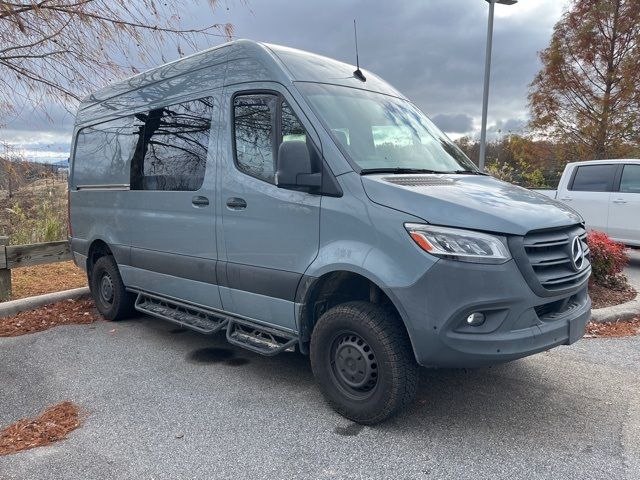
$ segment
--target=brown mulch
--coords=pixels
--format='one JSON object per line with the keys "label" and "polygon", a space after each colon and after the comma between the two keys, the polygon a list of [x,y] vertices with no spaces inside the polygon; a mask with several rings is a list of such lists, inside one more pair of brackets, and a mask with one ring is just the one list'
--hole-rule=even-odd
{"label": "brown mulch", "polygon": [[618,287],[610,286],[605,287],[591,282],[589,285],[589,295],[592,301],[592,308],[597,309],[622,304],[634,299],[637,293],[633,288],[625,282],[622,286]]}
{"label": "brown mulch", "polygon": [[66,438],[67,434],[81,425],[79,407],[71,402],[67,401],[46,408],[37,418],[27,418],[21,419],[0,431],[0,456],[12,454],[24,450],[47,445]]}
{"label": "brown mulch", "polygon": [[589,322],[586,328],[585,337],[590,338],[605,338],[633,336],[640,333],[640,316],[633,320],[608,323],[603,323]]}
{"label": "brown mulch", "polygon": [[19,268],[12,270],[12,300],[70,289],[83,287],[87,285],[87,280],[86,273],[76,266],[72,261]]}
{"label": "brown mulch", "polygon": [[69,299],[39,308],[34,310],[21,312],[11,317],[0,318],[0,337],[17,336],[46,330],[60,325],[77,324],[89,324],[99,319],[99,315],[95,309],[93,300],[89,299],[81,299],[73,300]]}

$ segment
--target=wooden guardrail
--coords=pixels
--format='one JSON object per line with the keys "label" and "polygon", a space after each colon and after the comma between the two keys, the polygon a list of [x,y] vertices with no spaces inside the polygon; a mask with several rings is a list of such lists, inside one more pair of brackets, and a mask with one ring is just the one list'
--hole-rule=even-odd
{"label": "wooden guardrail", "polygon": [[25,245],[8,245],[8,237],[0,237],[0,301],[4,301],[8,300],[11,294],[11,270],[17,268],[66,261],[72,259],[68,241],[62,241]]}

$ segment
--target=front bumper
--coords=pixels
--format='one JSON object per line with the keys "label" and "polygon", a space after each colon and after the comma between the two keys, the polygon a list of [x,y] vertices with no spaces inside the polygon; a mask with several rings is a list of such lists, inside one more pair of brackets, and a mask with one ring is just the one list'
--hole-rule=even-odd
{"label": "front bumper", "polygon": [[[483,265],[444,260],[440,260],[417,282],[410,287],[390,289],[390,295],[401,308],[418,363],[424,366],[451,367],[477,367],[510,361],[540,352],[559,345],[570,344],[581,338],[590,316],[591,303],[587,291],[587,282],[558,297],[540,297],[533,293],[513,260],[501,265]],[[483,312],[486,316],[485,324],[472,328],[465,323],[466,317],[473,312]]]}

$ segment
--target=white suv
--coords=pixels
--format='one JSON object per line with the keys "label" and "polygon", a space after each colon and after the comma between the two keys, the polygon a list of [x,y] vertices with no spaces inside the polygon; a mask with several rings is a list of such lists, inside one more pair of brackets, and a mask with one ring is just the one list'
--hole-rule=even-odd
{"label": "white suv", "polygon": [[585,220],[587,228],[604,232],[617,241],[633,246],[640,246],[640,159],[617,159],[615,160],[599,160],[571,163],[567,165],[561,179],[554,198],[567,204],[581,214]]}

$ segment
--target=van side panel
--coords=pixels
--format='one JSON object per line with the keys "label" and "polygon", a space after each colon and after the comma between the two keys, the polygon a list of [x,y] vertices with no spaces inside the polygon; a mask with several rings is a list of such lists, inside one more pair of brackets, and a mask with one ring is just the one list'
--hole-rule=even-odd
{"label": "van side panel", "polygon": [[[198,104],[204,98],[209,106],[211,126],[208,132],[208,144],[203,146],[206,150],[206,166],[200,188],[193,181],[194,175],[183,175],[185,184],[175,189],[161,190],[162,182],[170,180],[161,175],[145,176],[145,186],[129,192],[128,221],[127,229],[131,231],[131,261],[123,271],[123,278],[127,286],[217,309],[221,308],[216,269],[218,255],[215,236],[216,196],[216,154],[218,147],[221,89],[197,93],[197,97],[182,99],[180,105]],[[167,108],[176,118],[180,117],[180,106],[166,101]],[[183,120],[177,120],[178,124],[185,122],[189,124],[192,113],[186,112]],[[171,175],[186,173],[170,170]],[[152,185],[146,186],[146,180],[153,180]],[[202,201],[207,204],[197,205],[194,201]],[[144,161],[147,165],[151,161],[145,157]],[[191,130],[200,127],[195,123]]]}
{"label": "van side panel", "polygon": [[130,233],[126,227],[126,219],[119,213],[127,209],[128,202],[127,196],[129,187],[128,164],[120,157],[118,149],[123,139],[114,134],[109,136],[110,145],[102,141],[96,141],[97,136],[106,140],[105,133],[99,133],[95,127],[76,128],[72,145],[69,185],[70,212],[72,233],[71,244],[74,259],[79,267],[86,269],[86,260],[91,244],[97,240],[101,240],[109,246],[117,262],[129,262]]}
{"label": "van side panel", "polygon": [[320,230],[320,247],[319,254],[306,271],[304,276],[315,278],[334,271],[348,271],[364,276],[382,289],[390,298],[398,310],[412,339],[416,330],[421,330],[425,328],[427,313],[425,311],[425,322],[419,325],[412,325],[410,316],[404,311],[403,304],[395,298],[394,290],[416,284],[437,262],[436,258],[424,254],[408,235],[404,227],[405,222],[425,223],[422,219],[367,201],[360,176],[354,172],[337,177],[345,195],[339,198],[323,197]]}

